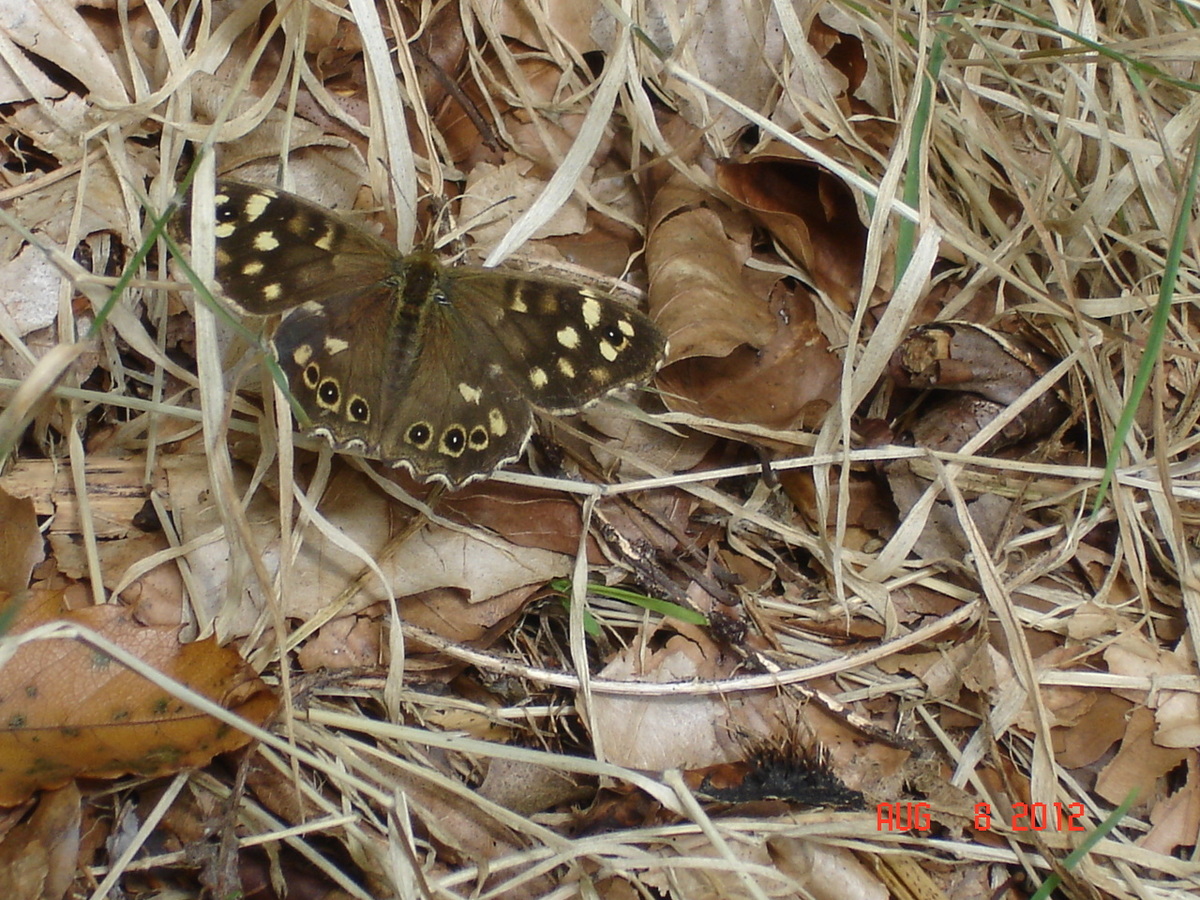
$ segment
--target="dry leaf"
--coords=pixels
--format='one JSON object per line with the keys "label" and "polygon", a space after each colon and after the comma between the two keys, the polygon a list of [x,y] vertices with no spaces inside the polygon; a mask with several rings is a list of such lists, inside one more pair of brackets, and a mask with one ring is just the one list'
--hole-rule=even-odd
{"label": "dry leaf", "polygon": [[14,498],[4,490],[0,490],[0,572],[0,593],[17,594],[28,588],[33,568],[44,559],[44,541],[38,528],[32,500]]}
{"label": "dry leaf", "polygon": [[1183,749],[1164,748],[1153,743],[1154,717],[1150,710],[1139,705],[1131,714],[1118,752],[1099,774],[1096,783],[1097,794],[1114,804],[1119,804],[1133,788],[1139,792],[1139,803],[1149,802],[1155,797],[1158,779],[1173,769],[1193,751]]}
{"label": "dry leaf", "polygon": [[812,163],[792,158],[777,149],[756,155],[747,161],[722,163],[717,170],[717,185],[748,208],[761,223],[800,261],[818,289],[833,300],[841,310],[854,310],[861,283],[866,244],[866,230],[861,220],[851,191],[835,177]]}
{"label": "dry leaf", "polygon": [[[154,684],[80,641],[59,639],[22,643],[0,672],[0,805],[14,805],[36,790],[61,785],[78,776],[110,778],[129,773],[160,775],[207,763],[214,755],[244,746],[249,738],[185,704]],[[43,591],[18,604],[10,639],[33,626],[54,620],[84,625],[129,650],[150,665],[259,725],[276,709],[276,698],[232,648],[220,648],[214,638],[181,646],[177,629],[136,625],[126,607],[111,605],[64,611],[61,594]]]}
{"label": "dry leaf", "polygon": [[33,813],[29,819],[11,830],[0,844],[0,896],[25,900],[58,900],[64,896],[74,877],[80,848],[81,796],[77,786],[72,782],[59,789],[43,792]]}
{"label": "dry leaf", "polygon": [[[659,696],[629,696],[601,693],[594,697],[591,725],[600,730],[607,758],[614,763],[640,769],[697,768],[741,758],[745,751],[731,735],[751,736],[767,734],[771,727],[768,712],[774,693],[770,691],[742,693],[734,703],[715,695],[672,694],[668,691]],[[733,659],[722,655],[712,641],[694,641],[680,635],[670,638],[663,649],[650,653],[638,643],[617,655],[598,675],[603,678],[648,683],[715,679],[733,674]]]}
{"label": "dry leaf", "polygon": [[668,363],[656,379],[669,408],[732,422],[757,424],[780,429],[819,424],[837,392],[842,367],[817,326],[814,306],[807,292],[782,285],[775,275],[754,274],[744,266],[749,256],[748,235],[741,220],[673,174],[654,195],[647,247],[650,310],[670,341]]}
{"label": "dry leaf", "polygon": [[349,668],[365,668],[379,666],[381,659],[381,646],[380,623],[362,616],[344,616],[332,620],[321,628],[316,635],[306,641],[297,655],[297,662],[306,672],[320,669],[335,670]]}
{"label": "dry leaf", "polygon": [[[395,547],[392,539],[408,527],[410,512],[371,485],[366,477],[348,468],[340,468],[321,499],[320,510],[329,523],[375,558],[398,598],[451,587],[476,604],[525,586],[542,584],[571,570],[567,556],[547,550],[520,546],[497,536],[480,534],[477,529],[456,529],[428,524]],[[314,524],[305,530],[305,542],[291,569],[291,590],[284,599],[284,615],[307,620],[319,615],[365,568],[360,558],[340,548]],[[208,476],[202,459],[174,460],[168,469],[184,540],[208,533],[219,522],[215,506],[208,502]],[[230,572],[228,547],[220,541],[197,547],[188,557],[194,576],[203,587],[202,598],[215,603],[224,596]],[[248,510],[267,569],[273,572],[278,565],[279,537],[273,513],[278,504],[265,490],[256,493]],[[539,502],[521,509],[519,501],[501,512],[510,523],[538,535],[541,527],[533,513],[542,507]],[[376,576],[366,578],[352,608],[340,612],[357,612],[388,599]],[[248,633],[258,615],[254,600],[235,611],[239,619],[223,611],[224,623],[232,634]],[[559,516],[563,506],[546,500]],[[246,473],[235,471],[240,483]]]}
{"label": "dry leaf", "polygon": [[1193,751],[1187,758],[1187,779],[1183,786],[1155,806],[1150,815],[1153,828],[1137,842],[1143,849],[1164,854],[1173,854],[1177,848],[1194,846],[1200,826],[1200,779],[1197,772],[1198,765],[1197,754]]}

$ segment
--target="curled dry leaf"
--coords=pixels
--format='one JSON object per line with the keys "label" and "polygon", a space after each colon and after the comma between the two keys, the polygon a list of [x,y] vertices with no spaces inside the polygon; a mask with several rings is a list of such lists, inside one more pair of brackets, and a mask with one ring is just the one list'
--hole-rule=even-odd
{"label": "curled dry leaf", "polygon": [[[779,728],[771,713],[777,695],[771,690],[745,692],[734,705],[719,697],[676,694],[667,686],[661,695],[626,696],[611,694],[596,694],[590,724],[603,734],[609,761],[632,768],[658,770],[707,766],[743,757],[741,738],[773,736]],[[662,649],[650,652],[634,646],[618,653],[599,674],[606,679],[660,683],[727,677],[735,670],[735,662],[708,639],[692,639],[679,635],[669,638]]]}
{"label": "curled dry leaf", "polygon": [[1197,755],[1193,753],[1186,761],[1187,776],[1185,784],[1158,804],[1150,816],[1154,827],[1139,843],[1143,849],[1165,854],[1172,854],[1180,847],[1189,847],[1193,845],[1197,831],[1200,827],[1200,779],[1198,769]]}
{"label": "curled dry leaf", "polygon": [[[950,452],[958,451],[990,424],[1052,367],[1054,361],[1022,339],[971,322],[945,321],[913,328],[893,354],[888,371],[893,381],[901,388],[928,389],[935,393],[900,419],[898,426],[915,446]],[[1066,419],[1070,407],[1053,387],[1028,402],[981,451],[991,454],[1050,435]],[[938,503],[929,509],[926,527],[914,546],[927,558],[958,557],[970,547],[956,512],[949,503]],[[1003,534],[1012,513],[1012,502],[997,485],[969,491],[967,508],[985,542],[992,545]],[[884,466],[895,504],[904,517],[925,493],[934,474],[925,460],[898,459]]]}
{"label": "curled dry leaf", "polygon": [[[5,3],[0,19],[0,29],[13,44],[54,64],[85,85],[89,94],[98,100],[114,104],[127,102],[127,95],[120,76],[93,30],[72,4],[55,0],[33,4]],[[23,63],[26,57],[16,53]]]}
{"label": "curled dry leaf", "polygon": [[1156,800],[1156,785],[1161,778],[1195,753],[1192,748],[1172,748],[1160,746],[1153,739],[1155,727],[1154,714],[1143,706],[1136,706],[1129,715],[1126,729],[1118,750],[1098,774],[1096,781],[1096,793],[1111,803],[1119,803],[1134,788],[1139,792],[1139,802],[1154,804]]}
{"label": "curled dry leaf", "polygon": [[70,783],[57,790],[44,792],[31,816],[6,834],[0,845],[0,896],[38,900],[58,900],[66,895],[75,874],[81,843],[81,796],[76,784]]}
{"label": "curled dry leaf", "polygon": [[[965,401],[950,400],[920,418],[922,425],[913,427],[916,444],[949,450],[957,449],[1034,384],[1052,365],[1052,360],[1019,339],[971,322],[949,321],[914,328],[894,354],[889,370],[898,386],[959,392],[969,396]],[[1032,400],[989,446],[993,451],[1015,443],[1048,435],[1066,418],[1069,409],[1061,396],[1052,389]]]}
{"label": "curled dry leaf", "polygon": [[[0,805],[15,805],[39,789],[61,785],[75,777],[111,778],[130,773],[160,775],[207,763],[215,755],[246,745],[248,736],[196,710],[167,691],[79,640],[55,639],[22,643],[0,671]],[[258,725],[275,712],[278,700],[233,649],[219,647],[214,639],[180,645],[178,628],[139,626],[125,607],[110,605],[65,611],[62,594],[42,590],[22,600],[9,599],[0,610],[16,617],[6,638],[17,641],[21,632],[54,620],[85,626],[123,647],[157,669]]]}
{"label": "curled dry leaf", "polygon": [[853,194],[842,182],[820,167],[798,159],[782,148],[775,148],[742,162],[724,162],[717,167],[716,179],[719,186],[748,209],[756,221],[761,225],[802,264],[815,286],[843,311],[852,312],[857,301],[865,258],[867,233],[858,213]]}
{"label": "curled dry leaf", "polygon": [[670,340],[668,364],[659,374],[657,383],[669,408],[727,421],[784,429],[803,424],[817,426],[836,394],[840,366],[820,331],[811,299],[804,290],[793,290],[775,276],[754,275],[744,265],[750,256],[746,223],[733,214],[713,210],[711,200],[671,178],[653,200],[652,229],[647,245],[650,309]]}
{"label": "curled dry leaf", "polygon": [[[321,499],[321,512],[329,523],[375,558],[398,598],[452,587],[475,604],[523,586],[538,584],[570,572],[570,561],[565,555],[541,548],[559,542],[573,551],[578,541],[552,535],[555,527],[572,533],[565,523],[574,515],[573,533],[578,533],[578,514],[568,501],[514,495],[500,503],[485,504],[477,491],[464,491],[455,501],[480,514],[473,524],[516,531],[503,540],[431,524],[398,545],[393,541],[410,526],[408,514],[361,475],[343,467],[333,476]],[[284,599],[283,614],[306,621],[325,614],[330,603],[365,569],[361,559],[343,549],[323,530],[310,523],[303,548],[291,564],[291,591]],[[203,460],[177,458],[167,467],[185,541],[208,532],[218,522],[217,511],[209,498],[208,479]],[[226,544],[216,541],[198,547],[187,556],[204,598],[222,598],[230,575],[229,552]],[[249,512],[266,568],[273,573],[279,565],[278,532],[272,530],[271,511],[277,502],[268,491],[259,491],[250,503]],[[232,611],[221,611],[221,623],[232,635],[249,632],[261,607],[253,583],[246,586],[247,601]],[[376,578],[368,577],[344,614],[357,612],[387,600],[387,594]],[[245,490],[246,471],[236,469],[239,490]],[[216,615],[216,607],[201,612]]]}

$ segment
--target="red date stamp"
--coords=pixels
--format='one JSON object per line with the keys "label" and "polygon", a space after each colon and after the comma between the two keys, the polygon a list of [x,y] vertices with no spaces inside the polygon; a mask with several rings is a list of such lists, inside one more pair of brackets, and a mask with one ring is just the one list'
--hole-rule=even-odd
{"label": "red date stamp", "polygon": [[[1067,832],[1081,832],[1087,830],[1082,823],[1085,811],[1084,805],[1078,802],[1066,803],[1013,803],[1007,819],[994,813],[989,803],[979,802],[974,807],[974,827],[980,831],[988,831],[997,825],[1006,826],[1014,832],[1046,831]],[[899,803],[882,803],[877,806],[877,830],[891,832],[923,831],[929,828],[931,823],[931,804],[924,802],[903,802]]]}

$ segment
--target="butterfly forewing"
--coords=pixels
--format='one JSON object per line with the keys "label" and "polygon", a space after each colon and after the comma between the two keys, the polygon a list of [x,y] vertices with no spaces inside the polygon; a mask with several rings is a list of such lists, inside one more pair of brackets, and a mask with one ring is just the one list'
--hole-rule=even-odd
{"label": "butterfly forewing", "polygon": [[227,297],[249,314],[264,315],[281,312],[306,301],[317,300],[379,283],[386,277],[397,254],[394,248],[325,208],[288,193],[237,182],[222,181],[216,196],[216,277]]}
{"label": "butterfly forewing", "polygon": [[459,314],[474,328],[488,333],[496,346],[497,357],[535,407],[559,415],[576,412],[595,400],[615,390],[644,382],[661,364],[665,342],[659,331],[646,317],[588,289],[549,279],[533,278],[514,273],[499,278],[493,270],[463,267],[448,269]]}
{"label": "butterfly forewing", "polygon": [[295,195],[236,182],[218,184],[216,236],[217,277],[227,298],[252,314],[284,313],[272,346],[312,432],[327,437],[335,448],[353,450],[407,468],[418,477],[458,485],[483,476],[520,455],[532,428],[534,407],[554,413],[572,413],[615,389],[643,382],[660,366],[666,349],[663,337],[646,317],[592,291],[566,283],[500,270],[443,266],[430,253],[405,256],[347,220]]}

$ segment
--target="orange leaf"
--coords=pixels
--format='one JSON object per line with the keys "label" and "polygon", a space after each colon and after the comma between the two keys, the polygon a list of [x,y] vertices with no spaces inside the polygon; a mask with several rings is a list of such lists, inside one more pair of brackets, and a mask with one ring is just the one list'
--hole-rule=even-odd
{"label": "orange leaf", "polygon": [[[77,776],[109,778],[131,773],[156,776],[207,763],[214,755],[244,746],[250,739],[241,732],[201,712],[79,639],[50,639],[24,642],[0,672],[0,805],[16,805],[38,789],[59,786]],[[61,593],[42,592],[0,604],[0,619],[19,605],[9,638],[44,622],[57,620],[90,628],[162,672],[259,725],[277,708],[277,699],[233,649],[219,647],[214,639],[180,645],[177,628],[137,625],[127,608],[109,604],[64,612]]]}

